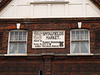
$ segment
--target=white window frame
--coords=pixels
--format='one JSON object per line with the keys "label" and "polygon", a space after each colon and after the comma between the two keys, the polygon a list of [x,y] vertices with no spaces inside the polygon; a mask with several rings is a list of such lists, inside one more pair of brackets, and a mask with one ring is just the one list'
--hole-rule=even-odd
{"label": "white window frame", "polygon": [[[25,30],[13,30],[9,31],[8,44],[8,48],[7,55],[23,55],[27,54],[27,42],[28,32]],[[10,38],[10,33],[12,32],[26,32],[26,39],[25,44],[26,42],[26,48],[25,53],[9,53],[9,52],[10,46],[9,48],[10,45],[10,41],[11,43]],[[17,43],[17,42],[16,41],[16,43]]]}
{"label": "white window frame", "polygon": [[[73,55],[77,54],[75,55],[80,54],[78,55],[90,54],[90,31],[89,29],[74,29],[70,30],[70,54],[75,54]],[[89,48],[88,53],[73,53],[72,50],[72,42],[71,44],[72,40],[72,31],[88,31],[88,40],[77,40],[75,41],[79,41],[81,42],[84,41],[83,42],[86,41],[89,43],[88,46],[89,44],[88,50]]]}

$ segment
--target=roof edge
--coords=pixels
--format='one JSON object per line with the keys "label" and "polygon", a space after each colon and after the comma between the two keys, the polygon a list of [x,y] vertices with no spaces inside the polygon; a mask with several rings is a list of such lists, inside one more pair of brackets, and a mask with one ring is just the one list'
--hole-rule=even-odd
{"label": "roof edge", "polygon": [[2,0],[0,3],[0,11],[9,4],[12,0]]}
{"label": "roof edge", "polygon": [[90,0],[92,3],[100,9],[100,0]]}

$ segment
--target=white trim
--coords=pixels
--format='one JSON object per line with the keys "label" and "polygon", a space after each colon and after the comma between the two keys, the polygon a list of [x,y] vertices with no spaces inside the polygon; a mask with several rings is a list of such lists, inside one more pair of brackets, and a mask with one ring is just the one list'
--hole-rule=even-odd
{"label": "white trim", "polygon": [[31,8],[30,13],[31,15],[29,16],[34,16],[34,5],[30,5],[30,10]]}
{"label": "white trim", "polygon": [[86,2],[87,1],[83,0],[83,5],[82,3],[83,9],[83,14],[85,17],[86,13]]}
{"label": "white trim", "polygon": [[10,30],[10,32],[16,31],[21,32],[27,31],[26,32],[28,31],[26,30],[19,30],[15,29],[17,30]]}
{"label": "white trim", "polygon": [[9,45],[10,37],[10,32],[9,30],[8,42],[8,47],[7,54],[9,54],[9,49],[10,43]]}
{"label": "white trim", "polygon": [[14,16],[17,16],[17,2],[14,2]]}
{"label": "white trim", "polygon": [[18,29],[20,29],[21,23],[16,23],[17,30]]}
{"label": "white trim", "polygon": [[82,26],[82,22],[78,22],[78,28],[81,28]]}
{"label": "white trim", "polygon": [[76,53],[72,54],[59,54],[49,53],[51,54],[47,53],[49,54],[0,54],[0,56],[31,56],[29,57],[33,56],[31,57],[38,56],[36,57],[45,56],[43,55],[48,56],[95,56],[99,55],[100,57],[100,54],[96,53],[98,54],[89,53],[91,54],[87,53],[83,54],[85,53],[78,53],[74,54]]}
{"label": "white trim", "polygon": [[82,5],[82,3],[67,3],[70,5]]}
{"label": "white trim", "polygon": [[35,19],[40,18],[100,18],[100,16],[52,16],[50,17],[0,17],[0,19],[27,19],[31,18],[32,19],[37,18]]}
{"label": "white trim", "polygon": [[91,56],[95,54],[90,53],[72,53],[70,54],[66,54],[69,56]]}
{"label": "white trim", "polygon": [[48,4],[48,16],[51,16],[51,4]]}
{"label": "white trim", "polygon": [[4,54],[4,56],[29,56],[26,54]]}
{"label": "white trim", "polygon": [[65,13],[64,11],[65,16],[68,16],[69,14],[69,5],[67,4],[65,4]]}

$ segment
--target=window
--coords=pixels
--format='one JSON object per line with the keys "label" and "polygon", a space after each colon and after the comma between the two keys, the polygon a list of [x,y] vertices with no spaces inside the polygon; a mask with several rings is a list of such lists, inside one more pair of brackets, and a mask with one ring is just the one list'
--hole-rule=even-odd
{"label": "window", "polygon": [[89,30],[85,29],[74,29],[69,32],[71,32],[70,37],[70,46],[71,50],[70,53],[90,53],[90,39]]}
{"label": "window", "polygon": [[9,42],[8,53],[11,54],[26,54],[27,42],[27,32],[23,30],[12,30],[11,32],[10,30],[9,37]]}

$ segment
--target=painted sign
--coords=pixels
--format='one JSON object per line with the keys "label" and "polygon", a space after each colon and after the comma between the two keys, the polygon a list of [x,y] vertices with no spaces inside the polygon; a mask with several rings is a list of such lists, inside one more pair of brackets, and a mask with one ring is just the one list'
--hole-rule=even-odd
{"label": "painted sign", "polygon": [[33,31],[32,45],[32,48],[65,48],[65,31],[63,30],[54,30],[56,31],[51,30],[49,31]]}

